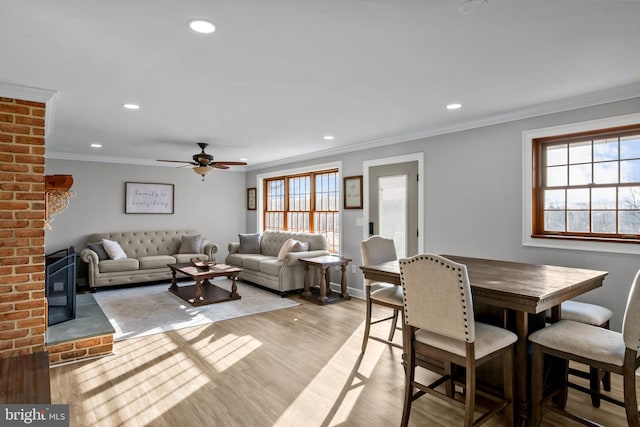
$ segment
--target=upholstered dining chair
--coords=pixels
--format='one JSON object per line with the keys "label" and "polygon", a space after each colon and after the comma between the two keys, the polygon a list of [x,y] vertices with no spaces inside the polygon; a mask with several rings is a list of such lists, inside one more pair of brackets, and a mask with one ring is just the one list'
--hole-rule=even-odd
{"label": "upholstered dining chair", "polygon": [[[599,305],[571,300],[561,303],[561,318],[567,320],[571,320],[604,328],[609,330],[610,324],[610,320],[613,316],[613,312],[607,308]],[[600,407],[600,382],[605,391],[611,391],[610,373],[596,368],[590,367],[588,372],[571,367],[569,367],[569,374],[590,380],[589,393],[591,397],[593,407]],[[587,392],[582,386],[569,382],[569,386],[584,392]]]}
{"label": "upholstered dining chair", "polygon": [[[431,394],[461,403],[454,387],[453,365],[465,367],[464,394],[464,426],[479,425],[503,409],[510,426],[514,423],[513,391],[514,387],[514,344],[518,337],[506,329],[475,321],[471,289],[466,266],[437,255],[421,254],[399,261],[401,283],[403,288],[404,314],[403,330],[406,360],[404,405],[401,426],[407,426],[413,401],[425,394]],[[476,393],[476,367],[488,361],[502,356],[503,396],[485,395],[497,403],[474,421]],[[444,361],[444,375],[428,385],[416,381],[415,374],[419,357],[424,357]],[[435,389],[443,383],[445,387],[444,392]]]}
{"label": "upholstered dining chair", "polygon": [[[397,326],[397,321],[402,309],[402,288],[392,284],[365,279],[366,303],[366,315],[364,336],[362,346],[362,353],[364,353],[369,339],[372,339],[386,343],[396,347],[402,347],[402,346],[392,342]],[[384,236],[374,235],[365,240],[360,242],[362,261],[364,265],[376,265],[389,261],[393,261],[397,260],[395,247],[393,239],[382,237]],[[370,336],[370,329],[372,324],[375,324],[387,321],[391,321],[390,331],[387,339],[375,336]],[[372,320],[372,304],[388,307],[393,310],[393,315]]]}
{"label": "upholstered dining chair", "polygon": [[[548,401],[559,393],[563,393],[562,399],[566,401],[567,386],[567,371],[563,374],[560,385],[543,397],[544,381],[544,357],[548,355],[565,360],[563,366],[566,371],[569,361],[575,361],[608,372],[623,375],[623,400],[600,394],[602,399],[625,408],[628,425],[634,427],[640,427],[636,393],[635,373],[640,364],[639,352],[640,346],[640,271],[638,271],[632,284],[627,301],[621,333],[589,324],[563,319],[535,332],[529,336],[532,346],[531,417],[531,426],[539,426],[542,418],[542,408],[548,408],[584,425],[595,426],[596,424],[569,412],[563,407],[555,407]],[[585,392],[591,393],[591,389]]]}

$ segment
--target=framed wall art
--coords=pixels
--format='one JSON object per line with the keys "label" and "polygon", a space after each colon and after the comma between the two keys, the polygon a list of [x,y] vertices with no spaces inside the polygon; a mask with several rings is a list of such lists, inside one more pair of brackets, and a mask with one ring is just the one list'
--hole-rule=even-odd
{"label": "framed wall art", "polygon": [[247,191],[247,209],[250,210],[256,210],[256,189],[255,187],[253,188],[248,188]]}
{"label": "framed wall art", "polygon": [[125,184],[125,213],[130,214],[174,214],[174,184],[127,182]]}
{"label": "framed wall art", "polygon": [[363,209],[363,178],[360,174],[360,176],[352,176],[344,178],[344,209]]}

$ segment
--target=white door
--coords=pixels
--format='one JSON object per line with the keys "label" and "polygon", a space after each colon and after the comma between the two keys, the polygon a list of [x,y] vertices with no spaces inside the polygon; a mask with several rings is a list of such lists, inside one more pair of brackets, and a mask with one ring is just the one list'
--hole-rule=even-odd
{"label": "white door", "polygon": [[370,167],[369,172],[369,235],[377,234],[393,239],[395,244],[398,258],[402,258],[418,254],[418,161],[409,162]]}

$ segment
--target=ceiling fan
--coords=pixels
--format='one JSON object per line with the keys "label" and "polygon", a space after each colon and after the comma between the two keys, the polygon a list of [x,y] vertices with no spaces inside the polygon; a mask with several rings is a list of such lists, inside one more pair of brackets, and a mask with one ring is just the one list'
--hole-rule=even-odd
{"label": "ceiling fan", "polygon": [[210,144],[202,142],[198,142],[197,145],[201,148],[201,152],[197,153],[192,156],[193,161],[167,160],[157,160],[163,162],[186,163],[194,166],[193,169],[197,174],[201,175],[204,182],[204,176],[214,169],[229,169],[229,166],[240,166],[247,165],[247,162],[231,161],[215,161],[213,156],[205,152],[205,148]]}

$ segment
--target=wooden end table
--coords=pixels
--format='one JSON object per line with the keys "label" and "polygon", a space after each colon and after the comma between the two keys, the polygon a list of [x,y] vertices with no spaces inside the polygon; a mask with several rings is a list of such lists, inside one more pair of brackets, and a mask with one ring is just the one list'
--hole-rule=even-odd
{"label": "wooden end table", "polygon": [[[304,290],[302,294],[302,298],[321,305],[341,301],[345,301],[351,298],[348,294],[347,289],[347,282],[346,271],[348,264],[352,261],[351,259],[335,255],[322,256],[307,258],[300,258],[299,260],[304,266]],[[341,266],[341,293],[337,294],[333,293],[330,288],[330,267]],[[310,265],[319,268],[321,272],[321,278],[319,286],[319,296],[313,295],[310,283],[309,274]]]}
{"label": "wooden end table", "polygon": [[[237,292],[236,280],[238,275],[242,270],[239,268],[223,264],[210,265],[208,270],[203,271],[197,268],[190,263],[180,263],[176,264],[167,264],[172,272],[171,285],[168,290],[194,306],[211,304],[239,299],[242,298]],[[209,280],[216,277],[226,277],[232,280],[231,292],[226,290],[211,283]],[[184,286],[178,287],[176,276],[178,273],[191,278],[195,281],[195,285]]]}

